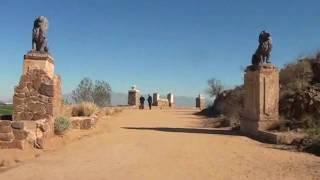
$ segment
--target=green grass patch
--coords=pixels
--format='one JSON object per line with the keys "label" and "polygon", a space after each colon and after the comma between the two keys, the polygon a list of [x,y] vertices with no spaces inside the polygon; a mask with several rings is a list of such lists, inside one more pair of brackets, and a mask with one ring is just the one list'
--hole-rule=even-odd
{"label": "green grass patch", "polygon": [[0,105],[0,115],[12,115],[13,111],[13,106],[11,105]]}

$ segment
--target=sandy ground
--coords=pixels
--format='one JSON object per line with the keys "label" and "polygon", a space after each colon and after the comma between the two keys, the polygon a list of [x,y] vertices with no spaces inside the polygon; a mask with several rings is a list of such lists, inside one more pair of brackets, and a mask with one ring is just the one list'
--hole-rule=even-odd
{"label": "sandy ground", "polygon": [[[298,179],[320,179],[320,158],[310,154],[286,151],[277,149],[270,145],[260,143],[245,137],[230,133],[229,131],[203,128],[201,117],[192,115],[194,111],[190,110],[155,110],[149,111],[127,110],[116,116],[99,123],[98,127],[88,137],[77,140],[74,135],[72,142],[54,151],[38,154],[36,159],[32,159],[20,162],[19,166],[0,173],[0,179],[21,180],[27,179],[70,180],[96,180],[109,179],[113,180],[128,179],[145,179],[149,180],[164,179],[180,179],[184,180],[193,179],[260,179]],[[0,154],[5,153],[1,149]]]}

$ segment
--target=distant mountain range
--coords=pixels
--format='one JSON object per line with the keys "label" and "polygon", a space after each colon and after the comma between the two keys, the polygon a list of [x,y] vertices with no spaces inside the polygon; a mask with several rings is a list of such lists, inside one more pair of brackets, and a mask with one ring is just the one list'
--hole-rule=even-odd
{"label": "distant mountain range", "polygon": [[[120,105],[127,105],[128,103],[128,95],[125,93],[112,92],[111,98],[111,102],[113,106]],[[195,105],[195,97],[181,96],[175,96],[176,104],[176,106],[181,107],[194,107]],[[72,102],[71,93],[63,95],[65,96],[63,97],[69,101],[67,102]],[[6,99],[0,100],[0,103],[4,104],[5,103],[12,102],[12,98],[8,98]],[[144,95],[145,97],[148,95]]]}
{"label": "distant mountain range", "polygon": [[[111,103],[113,106],[120,105],[127,105],[128,103],[128,94],[124,93],[112,92],[111,97]],[[195,105],[195,98],[191,97],[183,96],[176,96],[175,98],[176,102],[176,106],[181,107],[194,107]],[[70,102],[72,102],[71,94],[67,94],[63,96],[66,99]],[[144,95],[145,97],[148,95]]]}

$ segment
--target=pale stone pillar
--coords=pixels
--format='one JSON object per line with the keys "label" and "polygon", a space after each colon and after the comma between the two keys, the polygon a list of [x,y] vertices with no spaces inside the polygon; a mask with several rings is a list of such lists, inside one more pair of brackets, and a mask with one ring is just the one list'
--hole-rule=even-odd
{"label": "pale stone pillar", "polygon": [[249,66],[246,71],[244,79],[245,96],[244,103],[244,109],[240,123],[241,131],[247,134],[256,135],[259,130],[267,130],[274,126],[278,124],[279,118],[279,71],[276,66],[269,64],[259,66]]}
{"label": "pale stone pillar", "polygon": [[20,80],[19,84],[15,88],[15,92],[13,98],[13,121],[28,120],[37,120],[44,119],[57,116],[60,114],[62,106],[61,83],[60,77],[54,73],[54,59],[47,53],[37,52],[31,51],[24,56],[23,73]]}
{"label": "pale stone pillar", "polygon": [[158,102],[160,98],[160,97],[159,93],[153,93],[153,106],[158,106]]}
{"label": "pale stone pillar", "polygon": [[174,107],[175,105],[174,97],[173,93],[168,93],[167,97],[169,104],[170,107]]}
{"label": "pale stone pillar", "polygon": [[128,91],[128,105],[132,106],[136,106],[139,105],[140,92],[137,88],[136,90],[136,86],[132,86],[132,89]]}
{"label": "pale stone pillar", "polygon": [[203,109],[205,108],[205,97],[200,94],[199,95],[196,99],[196,108]]}

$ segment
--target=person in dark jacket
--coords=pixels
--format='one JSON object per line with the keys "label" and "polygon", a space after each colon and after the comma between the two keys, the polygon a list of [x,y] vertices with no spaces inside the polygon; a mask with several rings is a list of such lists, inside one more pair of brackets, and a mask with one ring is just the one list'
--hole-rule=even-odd
{"label": "person in dark jacket", "polygon": [[150,111],[152,107],[152,98],[149,94],[148,97],[148,99],[147,99],[149,107]]}
{"label": "person in dark jacket", "polygon": [[144,105],[145,99],[142,95],[140,98],[140,109],[144,109]]}

